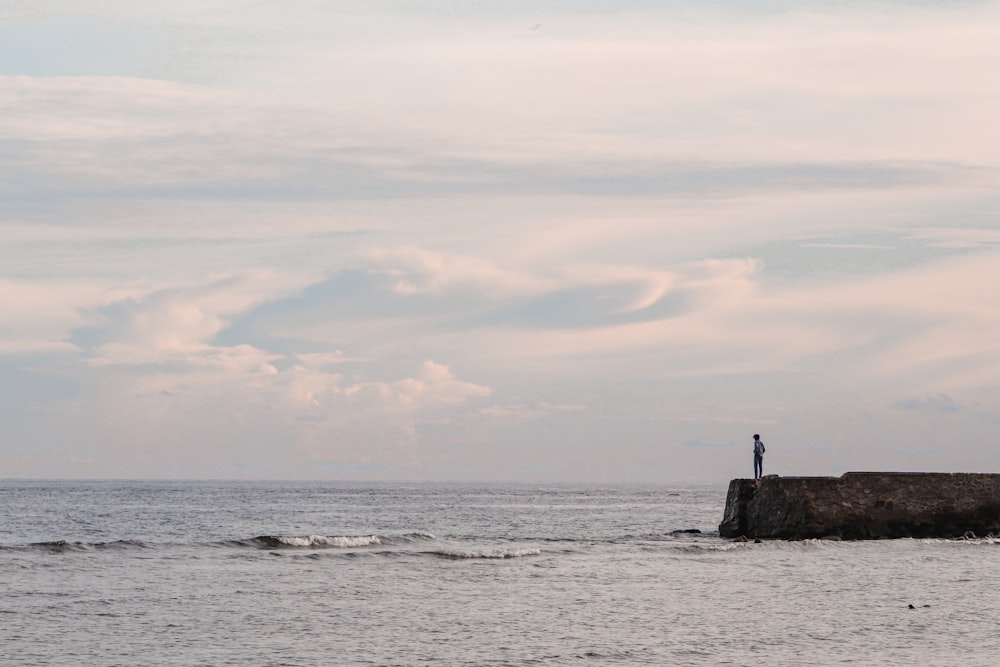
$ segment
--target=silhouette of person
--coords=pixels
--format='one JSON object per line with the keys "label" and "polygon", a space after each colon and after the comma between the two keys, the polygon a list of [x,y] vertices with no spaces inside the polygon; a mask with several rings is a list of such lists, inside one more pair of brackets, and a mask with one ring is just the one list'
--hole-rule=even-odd
{"label": "silhouette of person", "polygon": [[758,479],[763,476],[763,455],[765,451],[764,443],[760,439],[759,434],[754,434],[754,478]]}

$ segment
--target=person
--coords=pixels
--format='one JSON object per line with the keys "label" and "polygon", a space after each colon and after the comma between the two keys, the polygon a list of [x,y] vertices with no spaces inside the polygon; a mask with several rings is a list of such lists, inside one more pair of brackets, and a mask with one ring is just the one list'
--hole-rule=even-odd
{"label": "person", "polygon": [[754,434],[754,478],[758,479],[763,476],[762,467],[763,455],[765,451],[764,443],[760,439],[759,434]]}

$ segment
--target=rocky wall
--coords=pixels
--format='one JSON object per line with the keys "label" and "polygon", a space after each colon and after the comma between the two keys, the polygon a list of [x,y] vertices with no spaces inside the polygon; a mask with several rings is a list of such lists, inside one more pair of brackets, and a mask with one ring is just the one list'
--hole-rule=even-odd
{"label": "rocky wall", "polygon": [[759,480],[735,479],[730,482],[723,520],[719,527],[720,535],[726,537],[802,539],[832,537],[844,539],[868,539],[910,537],[960,537],[970,532],[978,536],[1000,533],[1000,474],[964,473],[919,473],[851,472],[838,477],[789,477],[767,476]]}

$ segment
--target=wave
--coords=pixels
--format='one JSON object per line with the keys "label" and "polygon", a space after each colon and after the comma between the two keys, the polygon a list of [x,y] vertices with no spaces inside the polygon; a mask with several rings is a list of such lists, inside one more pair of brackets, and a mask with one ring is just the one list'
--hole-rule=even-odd
{"label": "wave", "polygon": [[406,545],[436,540],[435,536],[429,533],[415,532],[397,536],[361,535],[261,535],[248,539],[226,540],[218,542],[199,542],[184,544],[153,543],[140,540],[131,539],[97,542],[62,540],[42,541],[19,545],[0,545],[0,551],[41,551],[53,553],[66,553],[132,549],[152,549],[171,546],[206,547],[250,547],[258,549],[359,549],[381,545],[390,546]]}
{"label": "wave", "polygon": [[[250,546],[266,549],[319,550],[350,550],[341,554],[355,556],[363,552],[372,555],[390,556],[406,553],[416,556],[426,555],[458,560],[471,559],[484,559],[497,560],[539,555],[542,549],[536,547],[487,547],[444,544],[431,534],[418,532],[395,536],[364,535],[348,536],[325,536],[321,535],[299,536],[264,535],[235,543],[241,546]],[[432,548],[421,547],[422,544],[435,544]],[[369,547],[384,547],[381,549],[366,549]]]}
{"label": "wave", "polygon": [[135,548],[145,549],[154,548],[151,544],[138,540],[119,540],[107,542],[99,542],[89,543],[77,541],[72,542],[61,540],[38,542],[27,545],[28,549],[47,551],[55,553],[126,549]]}
{"label": "wave", "polygon": [[376,535],[342,536],[326,536],[320,535],[298,536],[262,535],[236,543],[245,546],[255,546],[274,549],[281,548],[358,548],[382,544],[382,539]]}
{"label": "wave", "polygon": [[447,549],[431,550],[426,553],[444,558],[456,560],[471,559],[488,559],[492,560],[509,559],[540,555],[542,550],[538,548],[520,548],[518,549]]}
{"label": "wave", "polygon": [[[262,534],[250,538],[172,543],[151,542],[135,539],[104,541],[53,540],[16,545],[0,545],[0,552],[29,552],[59,554],[178,548],[186,550],[187,557],[197,557],[200,549],[238,549],[252,559],[254,551],[317,558],[438,558],[454,560],[503,560],[537,556],[545,553],[552,557],[608,549],[613,553],[623,550],[638,550],[642,552],[668,552],[684,557],[702,557],[717,558],[728,552],[752,549],[792,551],[847,550],[866,548],[870,541],[842,541],[823,539],[793,541],[765,540],[759,543],[723,539],[712,533],[685,529],[666,532],[626,535],[614,538],[588,539],[553,536],[511,539],[471,535],[441,538],[426,532],[413,532],[396,535],[362,534],[325,535],[321,534]],[[926,545],[933,544],[952,545],[956,548],[1000,545],[1000,536],[950,539],[934,538],[896,540],[898,544]]]}
{"label": "wave", "polygon": [[433,541],[437,540],[436,536],[430,533],[420,532],[415,532],[397,536],[382,536],[383,543],[388,545],[409,544]]}
{"label": "wave", "polygon": [[397,546],[436,540],[432,533],[414,532],[396,536],[385,536],[372,534],[364,535],[308,535],[304,536],[286,535],[261,535],[249,539],[221,543],[221,546],[245,546],[269,549],[355,549],[376,546]]}
{"label": "wave", "polygon": [[667,547],[670,551],[682,553],[695,554],[702,554],[708,552],[725,552],[745,548],[749,543],[728,542],[720,544],[716,543],[696,544],[690,544],[679,546],[673,546]]}

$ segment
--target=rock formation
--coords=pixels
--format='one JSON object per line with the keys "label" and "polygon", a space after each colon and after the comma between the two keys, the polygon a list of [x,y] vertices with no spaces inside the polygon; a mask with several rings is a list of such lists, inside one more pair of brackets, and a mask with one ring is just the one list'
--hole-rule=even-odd
{"label": "rock formation", "polygon": [[970,531],[976,535],[1000,534],[1000,474],[949,473],[851,472],[838,477],[790,477],[766,476],[759,480],[733,479],[729,487],[724,518],[718,529],[722,537],[802,539],[813,538],[869,539],[911,537],[935,537],[952,538],[966,536]]}

